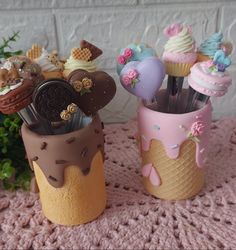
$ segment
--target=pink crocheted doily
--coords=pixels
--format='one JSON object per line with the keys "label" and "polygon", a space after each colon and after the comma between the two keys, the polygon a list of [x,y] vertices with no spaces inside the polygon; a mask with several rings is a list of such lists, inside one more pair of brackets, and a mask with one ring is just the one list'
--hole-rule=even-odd
{"label": "pink crocheted doily", "polygon": [[0,190],[0,249],[11,249],[142,249],[146,248],[161,249],[236,249],[236,243],[236,119],[226,119],[213,123],[212,128],[211,146],[207,166],[206,184],[201,193],[192,199],[184,201],[170,202],[154,198],[146,193],[143,187],[140,171],[140,160],[138,156],[135,140],[133,136],[136,130],[136,123],[132,121],[125,124],[108,125],[105,127],[106,141],[106,183],[108,195],[108,201],[106,210],[96,221],[76,227],[68,227],[60,226],[50,223],[42,214],[38,195],[20,191],[13,193]]}

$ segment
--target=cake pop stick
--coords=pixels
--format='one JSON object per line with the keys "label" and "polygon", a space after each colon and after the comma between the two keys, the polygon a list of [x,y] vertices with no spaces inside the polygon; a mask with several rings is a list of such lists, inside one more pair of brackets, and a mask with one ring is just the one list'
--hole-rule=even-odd
{"label": "cake pop stick", "polygon": [[167,112],[178,112],[179,107],[180,103],[180,97],[182,90],[183,83],[184,77],[180,77],[168,76],[167,89],[167,93],[166,91],[167,97]]}

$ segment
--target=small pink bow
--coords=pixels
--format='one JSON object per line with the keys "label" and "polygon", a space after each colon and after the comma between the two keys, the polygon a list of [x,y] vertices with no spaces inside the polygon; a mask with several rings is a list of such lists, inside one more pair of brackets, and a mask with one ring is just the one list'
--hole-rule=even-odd
{"label": "small pink bow", "polygon": [[160,178],[156,170],[151,163],[149,164],[147,164],[142,167],[142,175],[145,177],[149,177],[149,179],[152,185],[155,186],[159,186],[161,182],[160,179]]}
{"label": "small pink bow", "polygon": [[176,36],[182,29],[183,28],[181,24],[177,23],[173,23],[175,24],[172,24],[164,29],[164,35],[168,37]]}

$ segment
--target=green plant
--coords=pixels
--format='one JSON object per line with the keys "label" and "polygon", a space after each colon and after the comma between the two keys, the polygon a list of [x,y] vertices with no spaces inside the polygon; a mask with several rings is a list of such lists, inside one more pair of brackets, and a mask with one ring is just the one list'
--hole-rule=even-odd
{"label": "green plant", "polygon": [[0,179],[3,183],[5,188],[10,189],[14,189],[19,188],[28,189],[30,182],[31,173],[25,156],[25,152],[23,144],[21,137],[19,133],[22,122],[20,118],[19,118],[17,114],[13,114],[7,116],[3,115],[2,119],[0,122],[0,147],[1,149],[0,154],[1,158],[0,165]]}
{"label": "green plant", "polygon": [[15,55],[20,55],[22,54],[22,50],[12,51],[5,51],[6,48],[11,49],[12,49],[10,45],[8,45],[12,42],[16,42],[16,39],[19,38],[19,31],[17,32],[13,32],[13,35],[8,37],[6,40],[6,38],[2,38],[3,42],[2,46],[1,44],[0,47],[0,58],[4,58],[5,59]]}
{"label": "green plant", "polygon": [[[14,190],[18,188],[28,189],[30,183],[31,173],[25,156],[25,152],[23,144],[21,137],[19,133],[22,122],[17,114],[8,115],[4,115],[0,113],[0,181],[2,181],[4,188]],[[11,42],[15,42],[18,37],[19,39],[19,32],[13,32],[13,35],[7,38],[3,38],[3,43],[0,47],[0,57],[5,59],[12,56],[22,54],[22,50],[14,51],[5,51],[6,48],[11,49],[10,44]]]}

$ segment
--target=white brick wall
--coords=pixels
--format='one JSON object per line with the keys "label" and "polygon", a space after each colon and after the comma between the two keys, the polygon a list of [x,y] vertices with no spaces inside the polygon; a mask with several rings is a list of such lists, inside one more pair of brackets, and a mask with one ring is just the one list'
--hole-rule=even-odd
{"label": "white brick wall", "polygon": [[[96,44],[104,50],[104,54],[99,60],[99,67],[115,77],[118,89],[116,96],[112,102],[101,112],[104,121],[109,122],[124,121],[135,116],[137,104],[136,98],[127,93],[120,85],[115,70],[115,58],[120,47],[124,46],[131,42],[144,42],[156,48],[159,55],[161,55],[163,46],[165,40],[162,31],[165,26],[175,21],[185,22],[193,26],[194,35],[198,44],[214,32],[220,29],[224,32],[225,37],[236,45],[236,1],[231,0],[111,0],[6,0],[0,0],[0,36],[10,35],[13,31],[19,30],[22,36],[14,48],[26,50],[35,42],[42,44],[50,50],[56,48],[64,56],[68,56],[71,48],[78,45],[81,39],[86,39]],[[214,110],[214,118],[226,116],[236,116],[236,79],[232,85],[227,95],[213,100]],[[236,78],[236,49],[234,49],[232,58],[235,63],[231,68],[233,79]]]}

